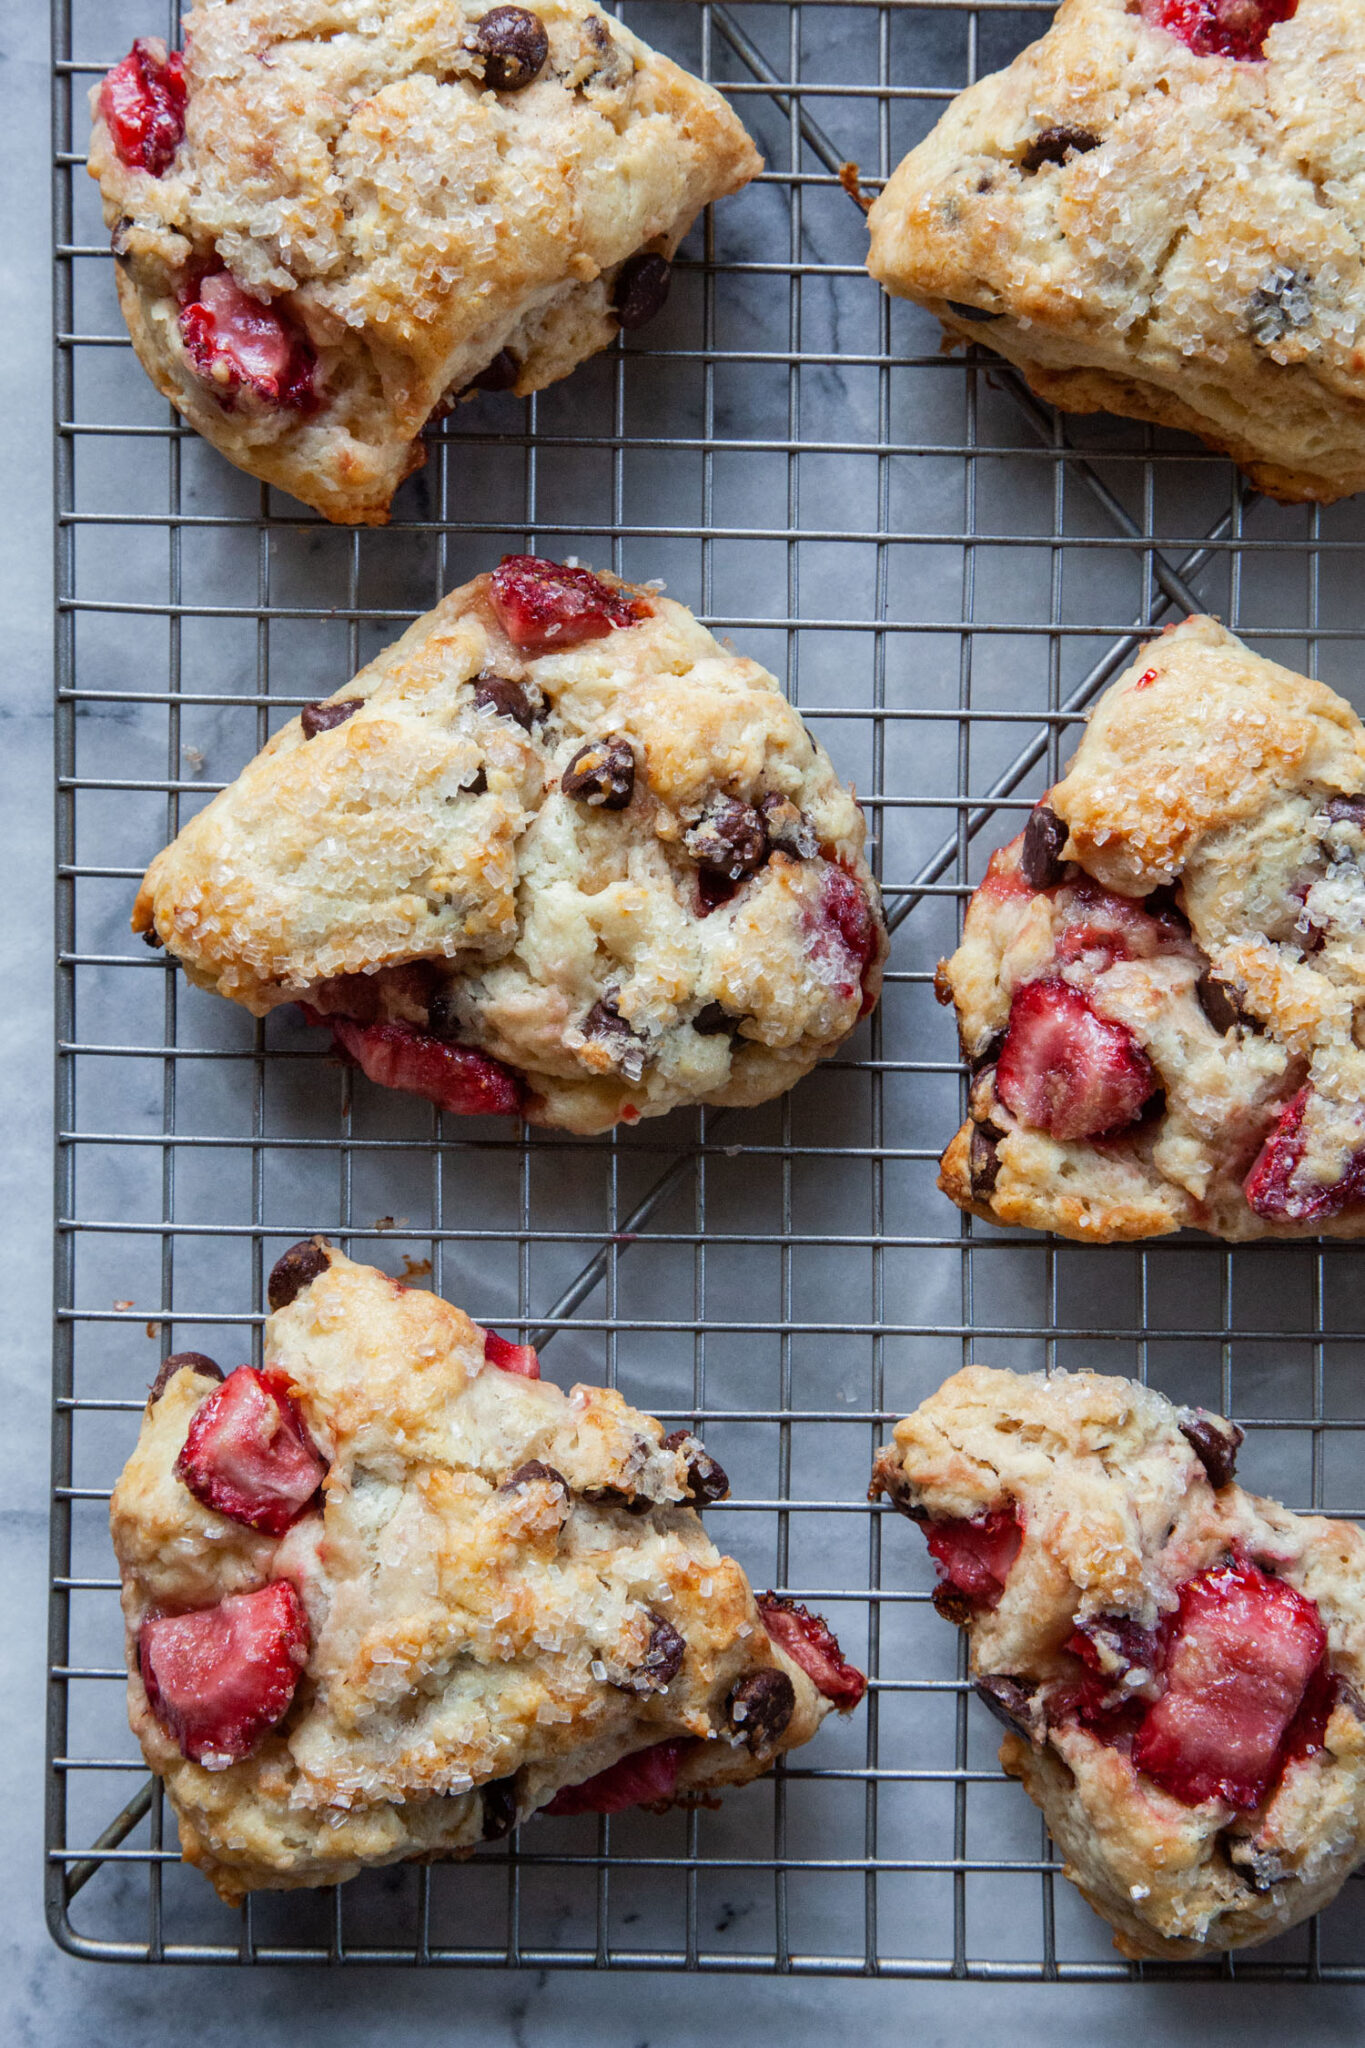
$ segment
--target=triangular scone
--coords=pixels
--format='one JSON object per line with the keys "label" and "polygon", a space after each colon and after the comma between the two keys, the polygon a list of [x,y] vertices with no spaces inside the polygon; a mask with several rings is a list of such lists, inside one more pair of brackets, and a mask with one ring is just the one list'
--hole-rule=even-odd
{"label": "triangular scone", "polygon": [[1301,1516],[1232,1482],[1240,1429],[1202,1410],[1179,1409],[1145,1386],[1088,1372],[1025,1376],[973,1366],[960,1371],[900,1424],[876,1463],[872,1489],[923,1526],[939,1575],[934,1605],[969,1632],[971,1674],[984,1701],[1010,1728],[1000,1758],[1042,1810],[1070,1878],[1115,1931],[1115,1945],[1129,1958],[1185,1959],[1265,1941],[1326,1905],[1365,1852],[1365,1540],[1353,1524]]}
{"label": "triangular scone", "polygon": [[956,1005],[961,1042],[973,1069],[970,1117],[944,1155],[940,1186],[974,1215],[1102,1242],[1197,1227],[1228,1238],[1365,1234],[1365,731],[1351,706],[1324,686],[1258,657],[1211,619],[1194,617],[1147,645],[1101,699],[1069,769],[1015,840],[995,854],[968,909],[961,947],[939,970],[938,994]]}
{"label": "triangular scone", "polygon": [[409,1288],[315,1240],[292,1248],[271,1273],[263,1366],[229,1374],[194,1353],[168,1360],[149,1400],[138,1443],[112,1495],[111,1527],[124,1585],[131,1725],[173,1802],[184,1852],[231,1902],[251,1890],[339,1882],[367,1866],[465,1853],[546,1807],[557,1813],[607,1812],[745,1783],[813,1734],[832,1707],[850,1711],[866,1686],[823,1623],[789,1598],[752,1594],[742,1569],[710,1543],[695,1508],[725,1496],[725,1473],[684,1430],[671,1435],[608,1389],[541,1383],[535,1353],[487,1333],[435,1295]]}
{"label": "triangular scone", "polygon": [[382,523],[397,484],[424,459],[420,431],[432,415],[475,386],[530,393],[560,378],[662,304],[672,253],[703,206],[751,180],[762,161],[720,94],[656,53],[593,0],[539,0],[533,9],[443,0],[201,0],[185,20],[185,58],[142,41],[91,96],[96,121],[89,155],[113,238],[120,302],[139,358],[159,390],[230,461],[339,521]]}
{"label": "triangular scone", "polygon": [[876,998],[886,944],[877,891],[863,857],[863,813],[770,675],[753,661],[724,650],[684,607],[650,590],[528,557],[513,557],[449,596],[325,705],[308,706],[151,864],[135,908],[133,927],[178,956],[192,977],[260,1013],[295,999],[330,1021],[339,1044],[376,1081],[417,1091],[454,1112],[524,1113],[530,1120],[588,1133],[691,1102],[754,1104],[782,1092],[843,1040]]}
{"label": "triangular scone", "polygon": [[1281,498],[1331,500],[1365,486],[1365,189],[1360,148],[1365,9],[1352,0],[1065,0],[1047,34],[1004,71],[969,87],[899,167],[871,211],[870,271],[892,292],[929,306],[954,338],[983,342],[1018,366],[1038,394],[1071,411],[1105,409],[1192,431],[1233,457],[1261,488]]}

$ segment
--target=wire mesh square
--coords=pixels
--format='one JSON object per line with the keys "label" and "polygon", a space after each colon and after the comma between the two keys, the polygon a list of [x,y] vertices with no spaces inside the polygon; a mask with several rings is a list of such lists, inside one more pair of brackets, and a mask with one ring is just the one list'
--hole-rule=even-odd
{"label": "wire mesh square", "polygon": [[[1296,1505],[1359,1512],[1359,1299],[1346,1246],[1083,1248],[961,1220],[933,1187],[938,1151],[963,1112],[961,1062],[931,981],[986,857],[1058,771],[1083,714],[1145,633],[1193,609],[1214,609],[1256,646],[1354,696],[1362,507],[1277,508],[1187,439],[1101,416],[1061,420],[987,354],[944,355],[936,323],[867,279],[864,230],[837,174],[851,160],[874,191],[956,91],[1045,29],[1051,0],[623,0],[632,27],[725,90],[766,153],[766,173],[693,232],[660,320],[533,400],[483,397],[442,423],[385,531],[336,530],[232,469],[166,411],[121,333],[95,188],[83,173],[87,88],[139,32],[177,30],[175,5],[149,22],[145,0],[53,0],[57,353],[58,1170],[48,1894],[53,1935],[77,1955],[131,1961],[363,1961],[1073,1979],[1137,1976],[1057,1870],[1037,1814],[997,1768],[993,1724],[969,1702],[961,1642],[932,1612],[924,1547],[863,1500],[872,1454],[892,1422],[963,1361],[1130,1370],[1246,1425],[1245,1480]],[[654,1414],[700,1428],[736,1485],[711,1527],[754,1579],[817,1604],[872,1678],[864,1711],[716,1810],[537,1822],[464,1864],[373,1872],[334,1892],[261,1895],[233,1913],[186,1867],[125,1723],[121,1629],[105,1506],[164,1350],[259,1358],[263,1276],[288,1242],[319,1229],[398,1274],[419,1274],[482,1321],[532,1336],[557,1380],[608,1381]],[[881,1010],[790,1097],[750,1112],[692,1112],[593,1141],[452,1119],[330,1066],[291,1011],[262,1022],[187,985],[128,934],[129,901],[147,859],[308,699],[332,690],[442,593],[511,549],[571,553],[639,579],[653,577],[776,673],[865,801],[896,939]],[[1355,1887],[1315,1924],[1208,1973],[1359,1979]]]}

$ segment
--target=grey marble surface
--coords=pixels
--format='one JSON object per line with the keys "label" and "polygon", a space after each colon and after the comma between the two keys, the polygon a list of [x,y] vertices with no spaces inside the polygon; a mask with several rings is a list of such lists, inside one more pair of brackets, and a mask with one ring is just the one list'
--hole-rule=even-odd
{"label": "grey marble surface", "polygon": [[0,1155],[10,1287],[0,1346],[7,1428],[0,1514],[7,1548],[8,1626],[0,1630],[4,1852],[0,1867],[0,2038],[18,2043],[274,2043],[462,2039],[544,2044],[590,2040],[610,2048],[699,2041],[787,2040],[795,2047],[846,2039],[1116,2041],[1355,2040],[1365,2015],[1365,1994],[1240,1985],[1048,1987],[525,1973],[121,1968],[74,1961],[51,1946],[41,1919],[41,1805],[51,1273],[51,718],[50,361],[48,347],[48,101],[45,9],[12,4],[0,25],[0,79],[7,115],[4,148],[13,195],[0,257],[3,403],[0,508],[7,662],[0,687],[5,745],[0,750],[0,800],[10,881],[5,897],[11,998],[0,1010],[8,1089],[7,1143]]}

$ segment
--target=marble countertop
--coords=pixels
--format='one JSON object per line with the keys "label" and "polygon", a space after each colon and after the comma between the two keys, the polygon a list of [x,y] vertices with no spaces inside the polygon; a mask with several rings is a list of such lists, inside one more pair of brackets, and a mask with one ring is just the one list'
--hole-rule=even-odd
{"label": "marble countertop", "polygon": [[0,1498],[11,1592],[1,1641],[5,1850],[0,1870],[0,2037],[21,2047],[73,2042],[237,2044],[358,2043],[401,2036],[414,2044],[457,2038],[500,2044],[600,2043],[605,2048],[778,2040],[799,2048],[848,2039],[1074,2043],[1157,2038],[1177,2044],[1248,2040],[1356,2041],[1365,2018],[1365,1992],[1235,1984],[1044,1986],[538,1972],[124,1968],[72,1960],[50,1943],[40,1913],[51,1301],[51,573],[48,106],[46,9],[11,6],[0,26],[9,179],[19,184],[0,251],[4,432],[0,440],[0,562],[8,654],[0,694],[6,744],[0,752],[0,801],[11,880],[6,906],[12,998],[0,1010],[0,1038],[9,1075],[7,1141],[0,1158],[10,1288],[1,1344],[8,1482]]}

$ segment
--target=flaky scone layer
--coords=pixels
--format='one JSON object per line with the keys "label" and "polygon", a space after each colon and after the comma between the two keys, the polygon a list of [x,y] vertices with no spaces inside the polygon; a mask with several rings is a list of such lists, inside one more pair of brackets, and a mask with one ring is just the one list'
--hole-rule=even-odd
{"label": "flaky scone layer", "polygon": [[1360,78],[1365,74],[1365,12],[1352,0],[1301,0],[1293,17],[1269,28],[1262,62],[1196,55],[1174,35],[1145,21],[1138,0],[1066,0],[1047,34],[1007,68],[962,92],[927,139],[905,158],[871,211],[870,270],[890,291],[928,306],[955,340],[982,342],[1018,366],[1038,394],[1069,410],[1106,409],[1197,433],[1238,462],[1261,488],[1285,499],[1331,500],[1365,486],[1365,191],[1358,160]]}
{"label": "flaky scone layer", "polygon": [[[814,1733],[830,1706],[803,1670],[771,1641],[741,1568],[714,1548],[690,1504],[688,1450],[664,1442],[661,1425],[604,1388],[559,1388],[485,1363],[485,1334],[458,1309],[327,1248],[325,1269],[266,1323],[265,1362],[284,1376],[326,1468],[321,1505],[276,1539],[201,1504],[174,1472],[192,1417],[216,1383],[185,1365],[149,1403],[137,1445],[114,1491],[110,1521],[124,1586],[131,1724],[178,1817],[183,1851],[231,1902],[249,1890],[339,1882],[366,1866],[466,1851],[631,1753],[677,1738],[685,1743],[676,1794],[746,1782]],[[152,1711],[139,1667],[138,1634],[148,1615],[190,1613],[284,1578],[301,1594],[312,1636],[307,1663],[289,1714],[245,1759],[212,1769],[187,1759]],[[789,1723],[770,1741],[734,1729],[724,1708],[737,1679],[761,1671],[785,1672],[796,1696]],[[662,1689],[634,1688],[660,1615],[686,1644],[680,1667]]]}
{"label": "flaky scone layer", "polygon": [[[634,593],[649,615],[603,638],[529,658],[517,652],[500,626],[483,576],[451,594],[330,701],[363,704],[344,724],[306,740],[297,718],[150,865],[132,923],[164,944],[195,980],[261,1013],[302,998],[324,1013],[396,1018],[425,1028],[439,998],[460,1041],[512,1066],[530,1085],[530,1119],[586,1133],[694,1101],[748,1105],[782,1092],[840,1044],[876,995],[885,947],[876,887],[865,862],[863,813],[774,681],[756,662],[724,650],[684,607],[644,588]],[[805,820],[809,858],[777,852],[726,901],[707,907],[684,835],[722,797],[756,805],[765,796],[786,798]],[[582,745],[610,732],[628,740],[637,764],[626,808],[593,807],[564,792],[560,779]],[[861,981],[829,918],[830,893],[855,890],[876,945]],[[479,679],[493,672],[544,714],[526,726],[479,698]]]}
{"label": "flaky scone layer", "polygon": [[[878,1461],[872,1487],[930,1530],[1012,1512],[1023,1535],[993,1609],[964,1600],[941,1585],[938,1603],[969,1630],[972,1675],[992,1709],[1015,1722],[1000,1759],[1039,1805],[1066,1860],[1066,1873],[1115,1929],[1116,1946],[1128,1957],[1187,1958],[1264,1941],[1326,1905],[1365,1850],[1365,1538],[1353,1525],[1294,1514],[1225,1480],[1239,1438],[1221,1418],[1181,1409],[1138,1383],[1088,1372],[1022,1375],[972,1365],[955,1375],[899,1425]],[[1314,1603],[1326,1634],[1332,1703],[1316,1750],[1291,1756],[1260,1806],[1239,1812],[1219,1797],[1189,1805],[1134,1767],[1130,1735],[1097,1732],[1077,1718],[1073,1699],[1087,1669],[1071,1647],[1080,1628],[1108,1647],[1109,1679],[1137,1699],[1157,1688],[1121,1652],[1176,1613],[1181,1586],[1233,1556]],[[1211,1473],[1186,1430],[1206,1447]]]}
{"label": "flaky scone layer", "polygon": [[[540,75],[522,91],[489,91],[474,31],[491,6],[476,0],[201,0],[185,20],[186,135],[162,175],[120,162],[95,93],[90,161],[116,247],[120,303],[140,360],[160,392],[229,460],[337,521],[382,523],[397,484],[424,459],[419,436],[430,415],[510,350],[518,393],[541,389],[611,342],[618,330],[612,289],[621,264],[643,250],[670,257],[703,205],[746,184],[762,162],[719,94],[652,50],[592,0],[540,0],[534,10],[550,41]],[[180,297],[196,269],[221,262],[239,287],[302,329],[317,354],[320,409],[309,418],[241,393],[225,405],[185,352]]]}
{"label": "flaky scone layer", "polygon": [[[1140,1238],[1191,1226],[1229,1238],[1365,1234],[1365,873],[1365,729],[1349,704],[1326,687],[1258,657],[1212,619],[1194,617],[1146,645],[1099,702],[1066,775],[1043,801],[1056,826],[1058,858],[1044,888],[1030,882],[1024,834],[995,854],[968,910],[961,947],[939,971],[940,996],[955,1003],[962,1046],[972,1066],[971,1115],[945,1153],[939,1185],[962,1207],[983,1218],[1098,1242]],[[1142,1051],[1155,1089],[1137,1120],[1092,1138],[1060,1137],[1012,1112],[1000,1093],[1000,1063],[1021,988],[1073,989]],[[1285,1188],[1247,1197],[1259,1150],[1272,1140],[1291,1172]]]}

